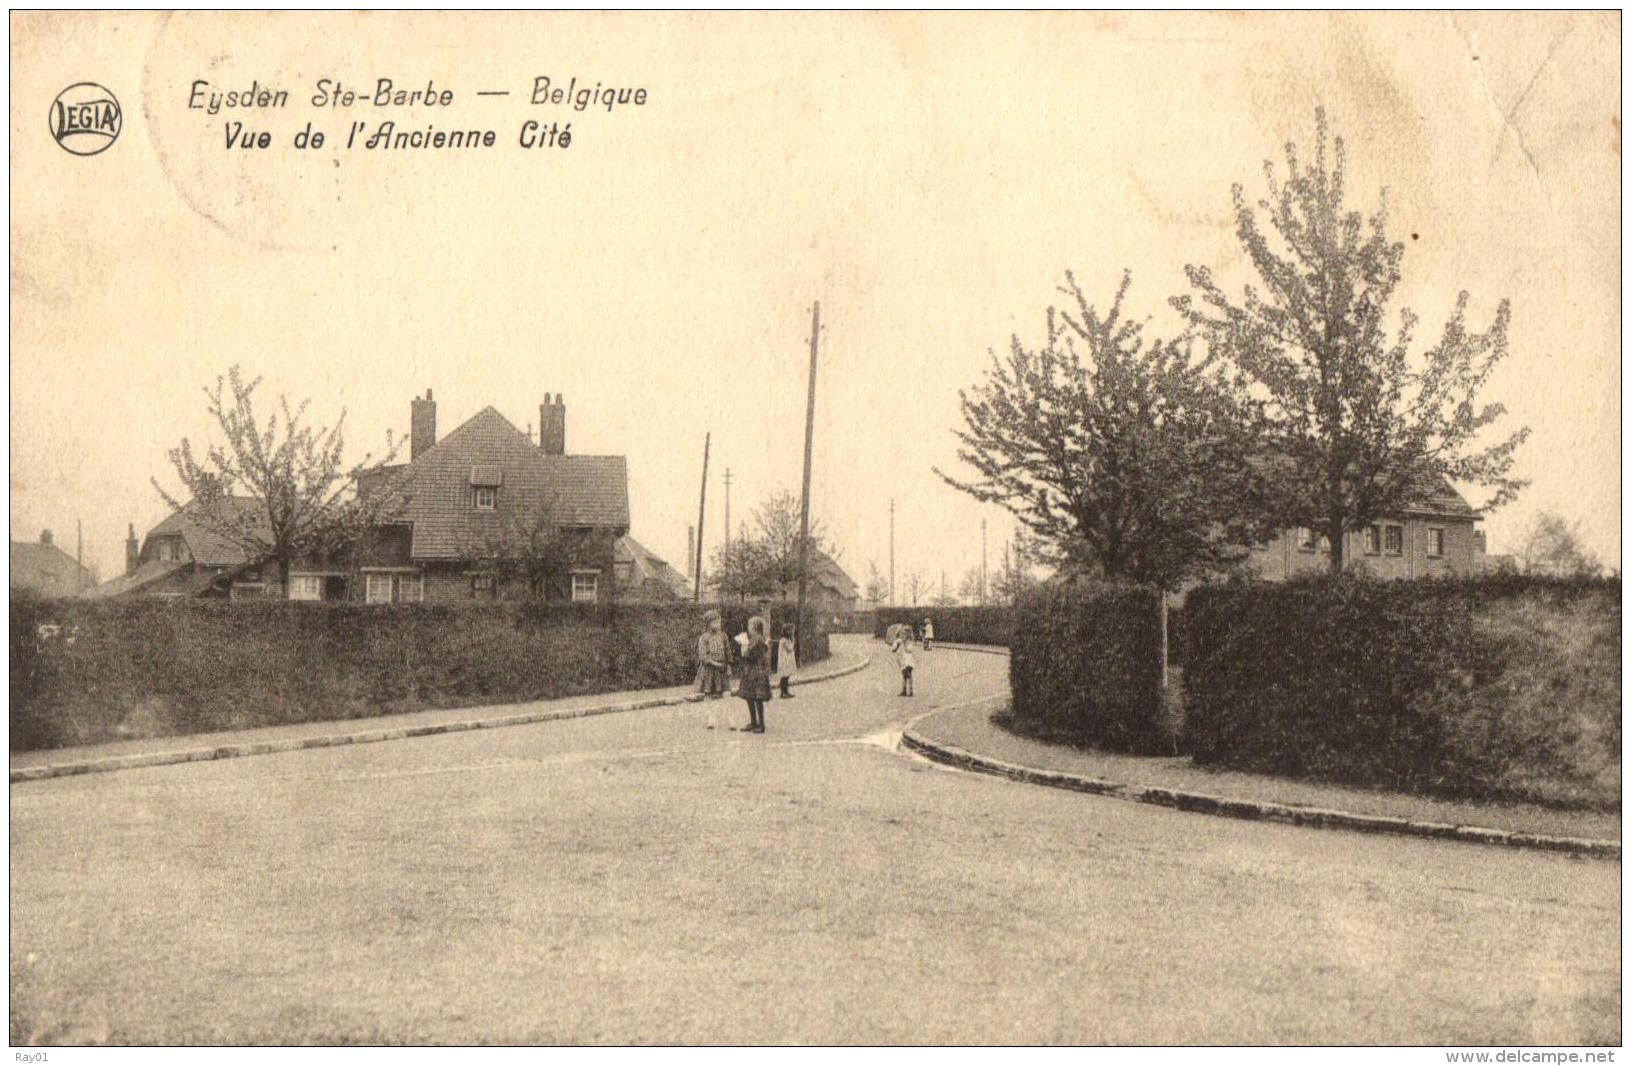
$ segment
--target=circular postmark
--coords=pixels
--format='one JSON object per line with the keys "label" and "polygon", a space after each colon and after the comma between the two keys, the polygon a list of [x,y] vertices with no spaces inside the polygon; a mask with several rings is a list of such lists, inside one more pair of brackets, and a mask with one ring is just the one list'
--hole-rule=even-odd
{"label": "circular postmark", "polygon": [[122,109],[110,89],[93,82],[80,82],[69,86],[60,93],[52,103],[49,121],[52,136],[63,149],[75,155],[86,156],[98,154],[112,145],[117,138],[122,127]]}

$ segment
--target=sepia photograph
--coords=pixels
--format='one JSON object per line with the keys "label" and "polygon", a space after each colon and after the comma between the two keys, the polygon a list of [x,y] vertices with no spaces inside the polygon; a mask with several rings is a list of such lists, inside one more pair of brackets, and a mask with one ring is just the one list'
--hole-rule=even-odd
{"label": "sepia photograph", "polygon": [[1613,1063],[1622,1043],[1622,17],[1620,11],[350,11],[12,11],[9,15],[9,1042],[21,1064],[74,1048],[1093,1046],[1135,1062],[1237,1049],[1415,1062]]}

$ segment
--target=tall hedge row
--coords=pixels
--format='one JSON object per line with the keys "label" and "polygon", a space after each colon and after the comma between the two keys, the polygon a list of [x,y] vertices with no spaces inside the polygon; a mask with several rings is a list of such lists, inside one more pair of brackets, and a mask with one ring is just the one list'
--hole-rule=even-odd
{"label": "tall hedge row", "polygon": [[1517,577],[1404,581],[1322,576],[1280,584],[1244,583],[1194,589],[1184,608],[1182,648],[1188,743],[1197,763],[1398,789],[1587,804],[1618,803],[1620,783],[1620,582],[1566,581]]}
{"label": "tall hedge row", "polygon": [[1136,586],[1093,584],[1047,585],[1025,594],[1013,612],[1010,663],[1012,714],[1018,723],[1074,742],[1131,753],[1171,753],[1174,741],[1163,724],[1159,598],[1154,590]]}
{"label": "tall hedge row", "polygon": [[873,635],[881,638],[892,624],[908,624],[920,630],[925,618],[933,620],[936,641],[942,642],[1005,646],[1009,644],[1013,630],[1014,609],[1006,606],[970,606],[966,607],[880,607],[874,612]]}
{"label": "tall hedge row", "polygon": [[[695,645],[706,604],[516,604],[375,606],[347,604],[49,600],[13,595],[10,620],[11,747],[22,750],[330,719],[348,719],[423,708],[527,701],[687,683],[696,674]],[[826,634],[813,629],[807,636],[806,663],[826,657]],[[747,611],[727,611],[727,630],[745,629]]]}

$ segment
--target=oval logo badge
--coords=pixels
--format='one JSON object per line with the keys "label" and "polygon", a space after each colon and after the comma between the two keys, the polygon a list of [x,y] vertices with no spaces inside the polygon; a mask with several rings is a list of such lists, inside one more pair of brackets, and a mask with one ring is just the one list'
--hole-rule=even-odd
{"label": "oval logo badge", "polygon": [[50,126],[53,137],[64,150],[80,156],[94,155],[106,150],[117,138],[122,127],[122,110],[112,92],[97,83],[81,82],[70,86],[61,92],[53,102],[50,115]]}

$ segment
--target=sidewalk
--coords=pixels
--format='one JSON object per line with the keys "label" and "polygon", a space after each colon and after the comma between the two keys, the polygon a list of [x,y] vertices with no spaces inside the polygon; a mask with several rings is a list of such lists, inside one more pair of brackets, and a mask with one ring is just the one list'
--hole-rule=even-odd
{"label": "sidewalk", "polygon": [[[302,749],[384,741],[480,729],[515,726],[699,702],[702,697],[689,685],[671,688],[624,691],[525,703],[444,708],[395,715],[337,720],[323,720],[254,729],[153,738],[11,754],[10,781],[15,782],[79,774],[293,751]],[[803,685],[837,678],[863,670],[871,658],[860,651],[836,652],[807,673],[795,675],[792,684]]]}
{"label": "sidewalk", "polygon": [[913,724],[904,737],[906,745],[940,761],[1026,781],[1161,805],[1234,817],[1551,849],[1614,858],[1620,857],[1621,819],[1617,813],[1562,810],[1534,805],[1440,799],[1198,767],[1188,757],[1143,757],[1114,754],[1037,741],[1013,734],[991,720],[1007,706],[1001,701],[933,713]]}

